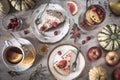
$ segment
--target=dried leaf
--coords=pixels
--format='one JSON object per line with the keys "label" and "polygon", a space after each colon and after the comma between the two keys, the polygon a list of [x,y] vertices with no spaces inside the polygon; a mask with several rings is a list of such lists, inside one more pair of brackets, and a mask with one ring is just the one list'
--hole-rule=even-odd
{"label": "dried leaf", "polygon": [[8,71],[9,75],[13,77],[21,75],[17,72],[13,71]]}
{"label": "dried leaf", "polygon": [[42,65],[41,63],[36,69],[30,76],[30,79],[28,80],[48,80],[46,75],[45,74],[46,70],[47,72],[47,67],[43,66]]}
{"label": "dried leaf", "polygon": [[75,22],[72,29],[72,32],[70,32],[71,36],[70,38],[74,38],[74,42],[76,42],[78,37],[79,39],[80,37],[80,30]]}

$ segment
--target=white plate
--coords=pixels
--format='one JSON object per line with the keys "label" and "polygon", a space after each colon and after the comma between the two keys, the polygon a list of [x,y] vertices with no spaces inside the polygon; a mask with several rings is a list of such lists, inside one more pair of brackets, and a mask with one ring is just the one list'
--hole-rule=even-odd
{"label": "white plate", "polygon": [[[43,34],[45,35],[43,35],[39,32],[40,26],[43,24],[41,23],[37,25],[35,22],[38,17],[40,17],[41,14],[47,4],[45,4],[41,5],[38,9],[35,10],[32,16],[32,18],[33,20],[31,24],[32,30],[35,35],[41,42],[48,43],[54,43],[59,41],[64,38],[67,34],[69,30],[69,24],[70,26],[69,21],[69,17],[67,13],[60,5],[56,4],[50,3],[46,10],[56,10],[62,13],[65,18],[65,22],[63,24],[59,25],[59,27],[55,29],[51,30],[48,31]],[[45,11],[40,20],[41,21],[43,21],[45,17],[46,13],[46,11]],[[58,35],[54,35],[54,32],[57,31],[59,32]]]}
{"label": "white plate", "polygon": [[[77,59],[77,64],[76,71],[74,72],[70,71],[72,72],[67,76],[64,76],[60,74],[55,70],[53,66],[54,62],[56,62],[59,58],[60,60],[60,57],[66,53],[66,52],[70,50],[74,51],[74,53],[72,54],[72,58],[71,62],[72,60],[71,64],[71,66],[73,62],[74,62],[77,51],[77,48],[75,46],[67,44],[62,44],[64,45],[60,45],[53,49],[48,58],[48,66],[49,70],[56,79],[63,80],[72,80],[78,78],[83,71],[85,67],[85,61],[84,57],[80,51],[78,58]],[[62,55],[58,55],[58,51],[61,51],[62,53]]]}
{"label": "white plate", "polygon": [[[34,47],[31,43],[31,42],[27,40],[22,38],[18,38],[18,39],[21,43],[26,45],[28,48],[33,50],[34,52],[33,57],[30,63],[29,61],[28,64],[24,64],[22,63],[18,66],[7,65],[5,62],[6,67],[9,67],[7,68],[13,71],[24,71],[31,67],[32,65],[35,60],[36,53]],[[10,39],[12,40],[9,40],[13,46],[21,47],[20,46],[20,44],[14,39]],[[8,45],[4,45],[3,52],[4,50],[7,46]],[[23,62],[25,60],[24,58]]]}

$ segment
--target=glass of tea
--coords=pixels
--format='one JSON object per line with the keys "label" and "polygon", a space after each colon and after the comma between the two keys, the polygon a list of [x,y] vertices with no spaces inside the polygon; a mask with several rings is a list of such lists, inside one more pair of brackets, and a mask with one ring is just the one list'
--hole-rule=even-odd
{"label": "glass of tea", "polygon": [[48,45],[46,44],[39,44],[38,48],[39,54],[43,56],[47,54],[48,52]]}
{"label": "glass of tea", "polygon": [[103,7],[99,5],[94,4],[94,5],[89,6],[86,10],[82,12],[79,18],[79,20],[78,20],[81,27],[82,28],[89,31],[90,30],[92,30],[96,28],[96,24],[97,25],[104,21],[105,17],[105,11]]}

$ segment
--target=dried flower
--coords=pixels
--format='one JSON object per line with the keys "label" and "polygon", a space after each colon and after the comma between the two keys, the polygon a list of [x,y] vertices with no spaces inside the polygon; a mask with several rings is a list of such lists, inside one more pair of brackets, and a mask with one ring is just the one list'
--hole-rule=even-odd
{"label": "dried flower", "polygon": [[80,30],[75,22],[72,29],[72,32],[69,34],[72,34],[71,38],[74,38],[74,42],[76,42],[77,38],[80,38]]}
{"label": "dried flower", "polygon": [[42,66],[42,64],[40,64],[36,69],[30,76],[30,79],[28,80],[48,80],[47,75],[45,73],[47,70],[47,68]]}
{"label": "dried flower", "polygon": [[21,75],[17,72],[13,71],[8,71],[9,75],[13,77]]}

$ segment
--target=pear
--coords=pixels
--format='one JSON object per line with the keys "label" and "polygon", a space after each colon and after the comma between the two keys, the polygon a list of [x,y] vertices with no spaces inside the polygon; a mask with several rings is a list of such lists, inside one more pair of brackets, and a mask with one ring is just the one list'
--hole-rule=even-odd
{"label": "pear", "polygon": [[120,0],[119,1],[111,2],[109,2],[109,5],[112,12],[116,15],[120,16]]}

